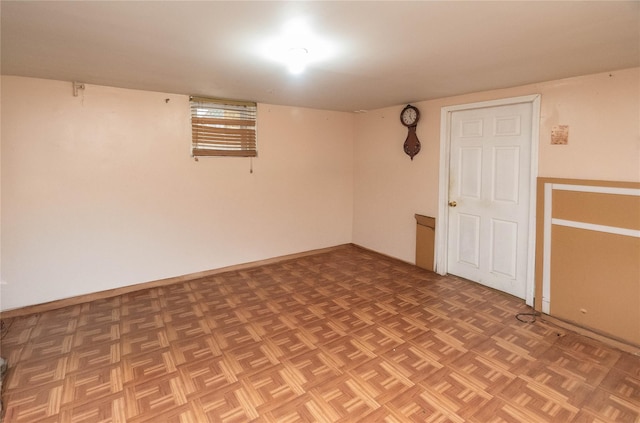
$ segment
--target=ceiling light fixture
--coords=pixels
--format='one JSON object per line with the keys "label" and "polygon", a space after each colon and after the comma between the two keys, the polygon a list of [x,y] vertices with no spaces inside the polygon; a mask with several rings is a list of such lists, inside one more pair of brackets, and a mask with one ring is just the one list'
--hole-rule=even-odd
{"label": "ceiling light fixture", "polygon": [[293,47],[288,50],[287,60],[288,66],[289,71],[293,74],[299,74],[303,72],[307,64],[307,61],[309,57],[309,52],[307,48],[301,47]]}
{"label": "ceiling light fixture", "polygon": [[296,19],[286,23],[283,27],[279,35],[266,39],[260,47],[261,55],[269,59],[282,64],[288,69],[291,74],[300,74],[309,66],[317,62],[323,61],[335,55],[335,49],[329,42],[313,33],[307,23],[301,19]]}

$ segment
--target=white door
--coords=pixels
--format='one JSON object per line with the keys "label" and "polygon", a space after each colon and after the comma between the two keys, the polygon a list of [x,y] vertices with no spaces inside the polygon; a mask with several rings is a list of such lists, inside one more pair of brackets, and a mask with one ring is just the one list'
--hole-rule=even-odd
{"label": "white door", "polygon": [[531,150],[532,130],[532,103],[517,104],[457,111],[451,113],[450,134],[450,157],[447,258],[448,273],[466,278],[524,299],[526,294],[528,252]]}

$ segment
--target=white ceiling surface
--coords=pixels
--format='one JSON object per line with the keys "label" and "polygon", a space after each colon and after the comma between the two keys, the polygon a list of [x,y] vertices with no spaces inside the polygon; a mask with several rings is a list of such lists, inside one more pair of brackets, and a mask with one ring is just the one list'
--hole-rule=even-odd
{"label": "white ceiling surface", "polygon": [[[374,2],[364,1],[269,2],[219,1],[165,1],[33,2],[1,1],[1,74],[84,82],[94,84],[182,94],[191,94],[342,111],[368,110],[429,99],[640,66],[640,1],[497,2],[405,1]],[[266,58],[261,50],[265,42],[281,35],[290,19],[303,19],[316,37],[331,48],[324,60],[311,63],[303,74],[292,76],[282,64]]]}

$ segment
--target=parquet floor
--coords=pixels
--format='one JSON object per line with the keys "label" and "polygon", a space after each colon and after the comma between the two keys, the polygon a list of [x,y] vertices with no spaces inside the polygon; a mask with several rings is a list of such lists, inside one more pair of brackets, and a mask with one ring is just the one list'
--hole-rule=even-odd
{"label": "parquet floor", "polygon": [[1,355],[9,359],[10,369],[4,384],[5,422],[283,422],[431,422],[436,423],[559,422],[640,422],[640,358],[543,322],[523,323],[515,319],[516,313],[529,311],[521,301],[456,277],[443,277],[355,247],[345,247],[334,251],[75,306],[6,322],[9,329],[2,340]]}

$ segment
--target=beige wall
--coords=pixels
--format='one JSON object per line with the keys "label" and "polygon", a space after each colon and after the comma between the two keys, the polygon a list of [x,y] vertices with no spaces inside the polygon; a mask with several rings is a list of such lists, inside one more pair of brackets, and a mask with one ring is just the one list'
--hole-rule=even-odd
{"label": "beige wall", "polygon": [[[421,120],[416,131],[422,145],[422,151],[411,161],[401,148],[408,132],[399,122],[399,114],[404,105],[377,110],[357,116],[356,127],[354,174],[354,214],[353,243],[411,262],[415,260],[415,213],[437,217],[440,128],[441,107],[541,93],[541,108],[539,160],[538,176],[640,182],[640,68],[635,68],[518,87],[414,103],[421,111]],[[558,124],[569,125],[569,145],[550,145],[551,128]]]}
{"label": "beige wall", "polygon": [[[423,150],[411,161],[401,148],[407,132],[398,119],[403,105],[355,114],[259,104],[259,157],[254,162],[255,173],[249,174],[249,159],[209,158],[194,162],[189,155],[189,120],[186,96],[91,86],[73,98],[71,83],[2,76],[2,212],[2,278],[0,307],[6,309],[349,242],[411,262],[415,261],[415,213],[437,217],[440,110],[445,106],[541,93],[539,176],[640,182],[640,68],[415,103],[423,114],[417,131]],[[551,127],[558,124],[570,125],[569,146],[550,146]]]}
{"label": "beige wall", "polygon": [[353,114],[259,104],[259,157],[253,160],[254,174],[250,174],[249,158],[202,158],[196,163],[190,156],[189,108],[186,96],[89,85],[74,98],[70,82],[2,76],[2,280],[0,304],[3,310],[62,298],[351,242],[352,227],[354,118]]}

